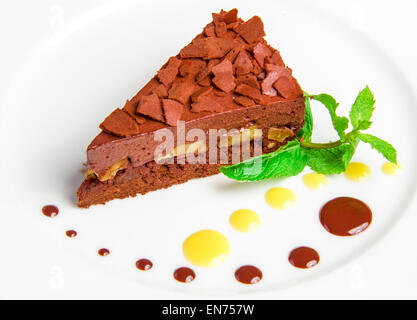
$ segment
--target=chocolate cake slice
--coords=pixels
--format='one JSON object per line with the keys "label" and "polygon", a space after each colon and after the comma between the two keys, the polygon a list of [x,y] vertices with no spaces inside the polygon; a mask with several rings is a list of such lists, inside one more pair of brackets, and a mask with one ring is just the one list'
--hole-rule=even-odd
{"label": "chocolate cake slice", "polygon": [[[150,81],[131,99],[127,101],[123,108],[114,110],[100,125],[102,131],[87,148],[88,170],[85,179],[78,191],[78,206],[83,207],[104,203],[112,199],[133,196],[185,182],[191,179],[217,174],[221,165],[232,163],[231,155],[227,154],[226,161],[202,161],[198,163],[188,163],[184,160],[190,146],[195,146],[196,142],[180,139],[180,132],[186,137],[196,129],[207,134],[211,130],[231,130],[241,137],[250,130],[249,139],[255,141],[254,128],[258,134],[257,144],[251,143],[251,150],[260,145],[263,153],[271,152],[295,137],[303,125],[305,113],[303,93],[292,72],[284,63],[279,52],[266,42],[263,23],[259,17],[255,16],[245,22],[237,16],[237,9],[212,14],[213,20],[177,55],[170,58]],[[173,148],[162,156],[156,152],[161,143],[157,135],[163,129],[174,137]],[[193,152],[210,160],[206,147]],[[226,150],[233,148],[233,143],[227,142]],[[217,147],[222,147],[220,142]]]}

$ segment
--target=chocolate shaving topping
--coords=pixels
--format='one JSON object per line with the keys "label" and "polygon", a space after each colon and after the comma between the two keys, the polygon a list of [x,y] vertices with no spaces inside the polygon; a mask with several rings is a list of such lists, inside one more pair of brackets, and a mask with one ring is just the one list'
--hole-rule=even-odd
{"label": "chocolate shaving topping", "polygon": [[265,69],[267,73],[274,71],[278,72],[279,74],[291,72],[289,68],[287,68],[280,66],[272,64],[265,64]]}
{"label": "chocolate shaving topping", "polygon": [[245,48],[245,45],[242,40],[237,46],[229,51],[225,57],[225,59],[227,59],[233,63],[234,61],[235,63],[236,58],[241,51],[241,50]]}
{"label": "chocolate shaving topping", "polygon": [[234,66],[236,75],[245,75],[249,73],[253,70],[253,65],[250,58],[248,53],[244,50],[242,50],[238,55],[234,63]]}
{"label": "chocolate shaving topping", "polygon": [[265,36],[264,27],[262,20],[257,16],[254,16],[249,20],[242,24],[237,27],[236,30],[249,44],[253,43],[257,41],[261,38]]}
{"label": "chocolate shaving topping", "polygon": [[281,96],[287,99],[294,99],[302,95],[302,90],[299,85],[297,81],[290,75],[285,74],[285,75],[280,76],[276,82],[274,83],[274,87],[278,92]]}
{"label": "chocolate shaving topping", "polygon": [[145,121],[146,123],[146,118],[142,116],[136,114],[137,107],[138,103],[132,99],[131,100],[127,100],[123,108],[124,111],[126,112],[135,119],[138,124],[143,124]]}
{"label": "chocolate shaving topping", "polygon": [[100,124],[100,128],[104,131],[115,135],[123,137],[135,135],[139,132],[139,126],[137,122],[126,112],[120,109],[116,109]]}
{"label": "chocolate shaving topping", "polygon": [[166,123],[172,126],[177,126],[177,121],[181,119],[181,117],[184,112],[184,105],[176,101],[168,99],[163,99],[162,102]]}
{"label": "chocolate shaving topping", "polygon": [[138,106],[137,113],[147,116],[151,118],[159,121],[164,122],[164,118],[161,105],[160,100],[157,94],[153,94],[146,96],[142,97],[140,102]]}
{"label": "chocolate shaving topping", "polygon": [[256,102],[259,103],[261,103],[261,94],[259,90],[246,84],[239,84],[236,89],[235,92],[252,99]]}
{"label": "chocolate shaving topping", "polygon": [[223,110],[223,106],[211,95],[205,95],[198,100],[198,102],[192,104],[191,107],[191,111],[194,112],[201,112],[205,111],[212,112],[222,112]]}
{"label": "chocolate shaving topping", "polygon": [[291,69],[285,67],[279,52],[267,44],[264,38],[264,27],[260,18],[255,16],[245,22],[237,16],[237,9],[213,14],[213,20],[204,28],[203,32],[195,37],[192,42],[183,48],[177,56],[171,57],[165,65],[158,71],[156,76],[133,98],[127,101],[123,110],[117,109],[99,126],[108,133],[123,137],[137,134],[143,126],[152,119],[174,127],[182,117],[186,119],[196,117],[188,113],[209,112],[215,113],[260,104],[268,105],[283,98],[292,99],[302,95],[302,91],[296,80],[292,76]]}
{"label": "chocolate shaving topping", "polygon": [[235,31],[239,24],[239,22],[237,21],[229,24],[227,24],[227,29],[229,30],[233,30]]}
{"label": "chocolate shaving topping", "polygon": [[204,87],[209,86],[211,86],[211,79],[209,77],[205,77],[205,78],[199,81],[198,82],[199,85]]}
{"label": "chocolate shaving topping", "polygon": [[202,97],[209,94],[213,91],[213,87],[209,86],[208,86],[198,89],[191,97],[192,101],[194,102],[198,102],[200,99]]}
{"label": "chocolate shaving topping", "polygon": [[207,38],[208,37],[215,37],[216,35],[215,30],[215,26],[214,28],[213,24],[209,24],[204,30],[204,32]]}
{"label": "chocolate shaving topping", "polygon": [[[271,64],[266,64],[265,68],[268,73],[267,79],[270,74],[272,79],[271,78],[270,82],[275,79],[277,80],[273,84],[273,86],[279,94],[283,97],[287,99],[293,99],[298,97],[302,94],[302,90],[296,80],[292,75],[292,70],[289,68],[275,65]],[[269,83],[266,83],[266,89],[269,85]]]}
{"label": "chocolate shaving topping", "polygon": [[[228,12],[222,10],[219,14],[215,13],[212,14],[214,26],[215,26],[215,32],[218,38],[219,37],[225,37],[227,34],[228,26],[229,24],[238,22],[237,21],[237,9],[233,9]],[[232,37],[234,37],[233,34]]]}
{"label": "chocolate shaving topping", "polygon": [[208,38],[194,39],[191,44],[183,48],[180,52],[181,58],[202,58],[206,60],[217,58],[221,58],[225,56],[230,50],[239,45],[239,41],[229,39],[221,38],[210,37]]}
{"label": "chocolate shaving topping", "polygon": [[260,89],[260,85],[258,81],[256,76],[252,74],[246,74],[248,75],[239,76],[235,77],[238,79],[236,79],[237,85],[242,84],[246,84],[256,89]]}
{"label": "chocolate shaving topping", "polygon": [[225,37],[225,36],[227,33],[227,28],[226,23],[222,22],[215,24],[215,32],[218,38],[219,37]]}
{"label": "chocolate shaving topping", "polygon": [[265,76],[265,72],[262,72],[257,75],[257,79],[261,80],[265,79],[266,75]]}
{"label": "chocolate shaving topping", "polygon": [[279,52],[277,51],[275,51],[272,55],[270,60],[270,64],[271,63],[275,65],[281,66],[285,66],[285,65]]}
{"label": "chocolate shaving topping", "polygon": [[236,85],[235,80],[233,74],[233,70],[232,63],[228,60],[226,59],[212,68],[212,71],[215,77],[212,80],[215,85],[220,89],[226,93],[228,93],[234,89]]}
{"label": "chocolate shaving topping", "polygon": [[175,57],[171,57],[168,62],[168,63],[165,67],[158,71],[157,76],[160,81],[166,86],[170,85],[173,81],[177,75],[179,66],[180,66],[181,62],[181,60]]}
{"label": "chocolate shaving topping", "polygon": [[255,105],[255,102],[251,99],[247,97],[243,96],[238,96],[235,98],[235,102],[242,106],[247,107],[254,105]]}
{"label": "chocolate shaving topping", "polygon": [[227,12],[226,12],[222,10],[223,18],[224,19],[223,21],[228,25],[239,22],[238,21],[238,10],[235,8],[231,10]]}
{"label": "chocolate shaving topping", "polygon": [[263,72],[264,70],[264,68],[260,66],[256,60],[256,59],[251,57],[251,61],[253,65],[253,69],[252,73],[255,75],[257,75]]}
{"label": "chocolate shaving topping", "polygon": [[277,71],[273,71],[268,74],[268,75],[262,82],[262,93],[266,95],[272,96],[276,96],[277,94],[276,90],[273,87],[274,83],[278,80],[279,76],[279,74]]}
{"label": "chocolate shaving topping", "polygon": [[182,77],[187,78],[194,79],[198,73],[199,74],[206,66],[206,62],[204,60],[198,59],[186,59],[184,60],[183,60],[179,69],[179,72]]}
{"label": "chocolate shaving topping", "polygon": [[159,85],[151,92],[157,94],[159,98],[166,98],[168,95],[167,87],[162,84]]}
{"label": "chocolate shaving topping", "polygon": [[211,73],[213,66],[214,66],[219,63],[220,60],[216,59],[212,59],[214,60],[210,60],[205,68],[197,75],[196,80],[197,81],[199,82],[204,79]]}
{"label": "chocolate shaving topping", "polygon": [[255,59],[258,62],[259,66],[263,68],[264,66],[264,62],[266,57],[269,57],[269,49],[263,44],[259,42],[254,46],[253,51]]}
{"label": "chocolate shaving topping", "polygon": [[194,91],[195,89],[195,84],[191,82],[186,81],[184,82],[174,82],[168,93],[168,98],[176,100],[183,104],[187,103],[190,97]]}

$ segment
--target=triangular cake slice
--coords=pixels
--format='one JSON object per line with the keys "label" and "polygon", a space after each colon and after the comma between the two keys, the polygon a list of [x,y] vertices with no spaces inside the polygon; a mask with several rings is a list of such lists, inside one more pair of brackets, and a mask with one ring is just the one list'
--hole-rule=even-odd
{"label": "triangular cake slice", "polygon": [[[302,91],[289,68],[285,66],[279,52],[266,42],[263,22],[257,15],[245,22],[237,16],[237,9],[212,14],[213,20],[178,55],[171,57],[145,86],[121,108],[115,110],[99,125],[102,131],[87,148],[87,161],[88,171],[85,179],[78,191],[78,206],[83,207],[103,203],[116,198],[123,198],[167,187],[193,179],[217,174],[222,163],[170,163],[160,164],[155,158],[155,149],[162,143],[155,138],[155,133],[164,128],[172,132],[177,138],[179,122],[184,123],[185,134],[193,129],[200,129],[207,133],[209,129],[236,129],[240,132],[252,128],[261,129],[262,153],[271,152],[295,137],[304,123],[305,107]],[[174,147],[172,157],[177,158],[181,156]],[[180,146],[180,141],[174,140],[175,147]]]}

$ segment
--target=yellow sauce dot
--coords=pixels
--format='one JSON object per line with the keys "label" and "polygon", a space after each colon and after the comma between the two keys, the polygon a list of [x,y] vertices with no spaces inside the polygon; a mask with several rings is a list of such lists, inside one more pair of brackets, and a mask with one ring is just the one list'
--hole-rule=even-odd
{"label": "yellow sauce dot", "polygon": [[230,254],[230,245],[228,240],[222,233],[212,230],[201,230],[189,236],[183,243],[183,252],[186,259],[195,265],[203,267],[214,267],[219,265],[226,261]]}
{"label": "yellow sauce dot", "polygon": [[400,164],[396,164],[389,162],[387,162],[383,164],[382,169],[383,173],[387,175],[394,175],[401,171],[402,167]]}
{"label": "yellow sauce dot", "polygon": [[303,181],[306,186],[312,189],[320,189],[327,185],[327,179],[325,175],[313,172],[314,173],[309,173],[303,176]]}
{"label": "yellow sauce dot", "polygon": [[364,181],[368,179],[370,175],[371,171],[369,167],[366,164],[358,162],[353,162],[349,163],[345,172],[344,173],[346,177],[350,180],[355,181]]}
{"label": "yellow sauce dot", "polygon": [[293,206],[296,200],[296,196],[294,192],[288,189],[280,187],[274,187],[276,188],[272,188],[266,192],[265,197],[267,203],[273,208],[282,210],[287,209]]}
{"label": "yellow sauce dot", "polygon": [[257,213],[251,210],[247,209],[239,209],[231,214],[230,219],[231,220],[229,220],[231,224],[237,231],[244,232],[249,233],[247,232],[252,232],[259,228],[260,224],[260,218]]}

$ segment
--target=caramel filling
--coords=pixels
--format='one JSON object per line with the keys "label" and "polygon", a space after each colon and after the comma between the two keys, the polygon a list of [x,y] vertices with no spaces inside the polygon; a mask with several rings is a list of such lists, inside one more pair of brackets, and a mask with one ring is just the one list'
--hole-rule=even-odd
{"label": "caramel filling", "polygon": [[[221,137],[217,147],[221,148],[228,147],[247,141],[251,141],[262,138],[262,130],[253,126],[248,128],[242,129],[234,133]],[[202,140],[201,140],[175,147],[172,151],[165,155],[158,157],[157,161],[165,160],[166,159],[180,156],[198,151],[200,153],[207,151],[206,141]],[[97,179],[102,182],[113,179],[119,171],[128,167],[129,160],[126,158],[115,163],[100,176],[97,172],[89,169],[85,175],[87,179]],[[294,132],[288,128],[269,128],[268,133],[268,139],[276,141],[280,143],[284,142],[288,138],[294,136]],[[276,144],[275,142],[271,142],[266,146],[269,148],[273,148]]]}
{"label": "caramel filling", "polygon": [[262,131],[261,129],[257,129],[256,126],[253,126],[248,128],[242,129],[235,133],[229,134],[226,136],[221,137],[218,146],[221,148],[230,147],[230,146],[239,144],[242,142],[251,141],[262,138]]}
{"label": "caramel filling", "polygon": [[277,141],[281,143],[285,141],[287,138],[292,137],[295,135],[293,131],[291,129],[284,127],[286,128],[270,128],[268,131],[268,139]]}
{"label": "caramel filling", "polygon": [[113,178],[116,176],[117,172],[123,169],[127,168],[129,162],[127,158],[124,159],[119,161],[114,164],[108,169],[106,171],[101,177],[98,173],[90,169],[89,169],[85,175],[87,179],[97,179],[102,182]]}
{"label": "caramel filling", "polygon": [[[239,130],[234,133],[221,136],[217,147],[223,148],[238,144],[242,142],[249,141],[262,137],[262,130],[254,130],[257,128],[255,126],[248,128]],[[175,157],[182,156],[186,154],[193,154],[197,152],[199,153],[203,153],[207,151],[206,141],[200,140],[195,142],[182,145],[175,147],[172,151],[165,155],[162,155],[157,158],[157,162],[167,159]]]}
{"label": "caramel filling", "polygon": [[269,142],[267,146],[268,149],[270,149],[276,146],[276,143],[274,142]]}
{"label": "caramel filling", "polygon": [[192,143],[186,143],[186,144],[175,147],[172,151],[165,155],[162,155],[157,158],[157,162],[167,159],[180,156],[187,154],[191,154],[195,153],[198,149],[199,152],[205,152],[206,150],[206,143],[204,140],[200,140]]}

